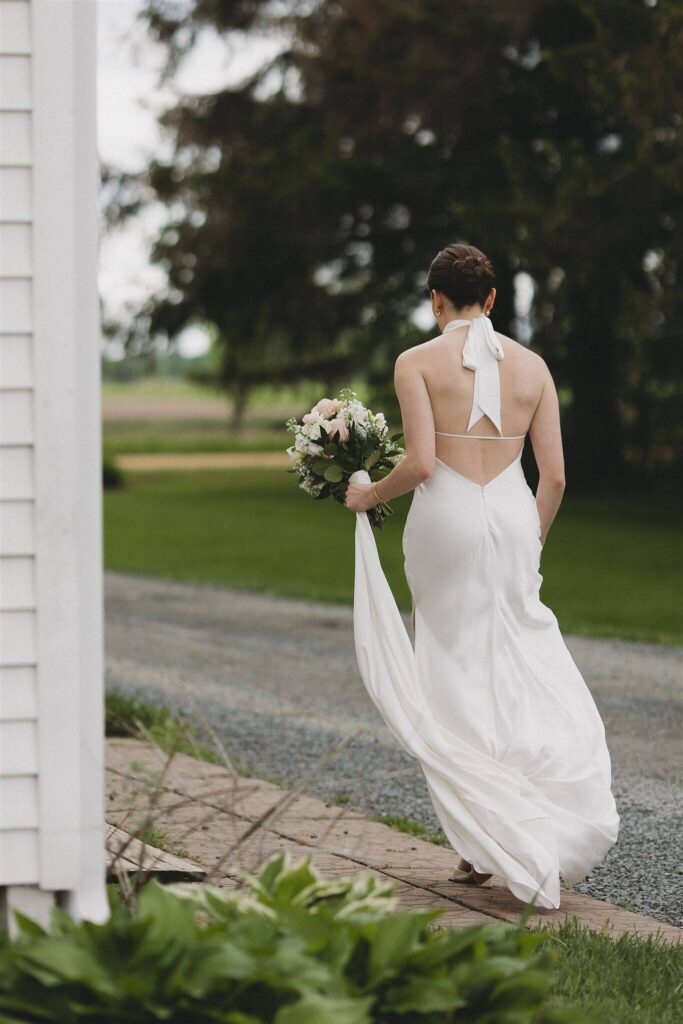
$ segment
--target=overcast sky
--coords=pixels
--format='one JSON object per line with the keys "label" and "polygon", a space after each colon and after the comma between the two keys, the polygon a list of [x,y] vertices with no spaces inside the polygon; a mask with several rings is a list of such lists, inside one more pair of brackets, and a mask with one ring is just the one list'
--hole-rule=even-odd
{"label": "overcast sky", "polygon": [[[174,94],[171,88],[157,89],[157,76],[163,52],[153,44],[136,19],[142,0],[97,0],[98,18],[98,147],[101,161],[129,171],[142,169],[151,156],[164,151],[164,144],[157,127],[156,114],[173,102]],[[164,281],[158,269],[150,266],[147,257],[147,240],[152,237],[159,217],[152,215],[101,239],[100,290],[108,309],[114,313],[139,300]],[[230,44],[205,32],[177,78],[177,88],[183,92],[210,92],[243,78],[276,52],[277,45],[272,39],[248,40],[236,33]],[[202,332],[190,332],[180,347],[188,356],[205,350],[206,342]]]}

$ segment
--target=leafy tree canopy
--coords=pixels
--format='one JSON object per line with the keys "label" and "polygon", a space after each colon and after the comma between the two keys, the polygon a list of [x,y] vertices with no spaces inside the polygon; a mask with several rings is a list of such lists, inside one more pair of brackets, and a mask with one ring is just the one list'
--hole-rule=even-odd
{"label": "leafy tree canopy", "polygon": [[533,281],[532,340],[569,396],[565,425],[568,470],[576,481],[607,479],[619,473],[630,449],[646,468],[663,445],[680,444],[682,383],[680,290],[682,173],[683,9],[675,0],[462,0],[457,5],[444,0],[321,0],[305,2],[148,0],[142,15],[151,34],[166,50],[165,76],[171,79],[201,32],[274,34],[283,42],[280,54],[241,85],[202,97],[183,97],[162,118],[175,147],[170,162],[153,162],[141,183],[119,178],[112,218],[123,216],[151,194],[167,205],[171,219],[158,238],[152,257],[168,269],[172,293],[151,303],[137,324],[172,335],[193,319],[214,327],[224,356],[222,374],[228,383],[311,375],[331,380],[364,363],[378,394],[389,395],[394,355],[420,338],[409,317],[425,293],[426,268],[437,249],[456,239],[478,245],[492,258],[499,277],[495,326],[515,337],[514,276],[525,271]]}

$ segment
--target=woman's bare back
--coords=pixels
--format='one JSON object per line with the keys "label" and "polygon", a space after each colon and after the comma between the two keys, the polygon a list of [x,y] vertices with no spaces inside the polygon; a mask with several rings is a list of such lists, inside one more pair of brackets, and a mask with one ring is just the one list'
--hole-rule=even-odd
{"label": "woman's bare back", "polygon": [[[435,436],[435,454],[438,459],[477,484],[485,485],[512,463],[519,453],[525,441],[518,439],[501,439],[493,422],[485,415],[467,432],[467,426],[473,401],[474,373],[463,365],[463,349],[469,328],[463,325],[410,350],[414,365],[424,378],[432,408],[435,430],[447,433],[484,435],[490,440]],[[525,435],[531,428],[548,376],[547,366],[539,356],[507,336],[495,332],[503,350],[504,358],[498,362],[500,385],[502,435]]]}

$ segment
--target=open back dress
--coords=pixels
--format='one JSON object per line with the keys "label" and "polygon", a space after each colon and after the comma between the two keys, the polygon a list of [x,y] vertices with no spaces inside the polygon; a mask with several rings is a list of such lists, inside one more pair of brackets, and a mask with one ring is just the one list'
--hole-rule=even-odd
{"label": "open back dress", "polygon": [[[548,908],[560,907],[560,879],[571,885],[583,879],[618,839],[619,817],[611,790],[611,766],[603,722],[590,692],[561,635],[556,615],[540,599],[541,526],[535,499],[520,464],[524,437],[521,449],[509,465],[485,485],[474,482],[437,458],[432,474],[415,488],[403,535],[405,574],[413,599],[414,647],[385,576],[366,512],[356,515],[354,629],[357,660],[362,680],[395,740],[420,763],[436,814],[452,847],[479,872],[496,875],[518,899]],[[499,363],[504,353],[487,317],[450,321],[445,330],[469,324],[462,364],[475,373],[470,427],[486,414],[501,434]],[[354,479],[369,479],[363,470]]]}

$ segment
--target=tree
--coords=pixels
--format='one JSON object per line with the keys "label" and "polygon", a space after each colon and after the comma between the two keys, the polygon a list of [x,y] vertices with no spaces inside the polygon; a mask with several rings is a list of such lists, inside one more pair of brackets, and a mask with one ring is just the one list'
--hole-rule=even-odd
{"label": "tree", "polygon": [[642,462],[664,438],[680,437],[682,372],[674,341],[681,326],[677,292],[680,261],[682,40],[683,10],[670,0],[650,6],[627,0],[525,0],[513,6],[499,0],[426,0],[410,4],[394,0],[321,0],[315,5],[195,0],[190,5],[148,0],[143,14],[151,34],[167,49],[166,74],[172,75],[200,29],[279,32],[286,44],[278,58],[239,87],[208,97],[183,100],[163,118],[176,143],[172,162],[151,167],[147,182],[162,201],[181,212],[153,256],[169,265],[182,316],[203,316],[216,326],[225,352],[225,380],[249,376],[249,353],[266,370],[279,364],[304,375],[321,353],[333,353],[341,373],[366,360],[370,382],[387,385],[396,352],[418,339],[409,317],[423,295],[428,261],[443,244],[456,239],[475,243],[492,257],[499,276],[495,325],[515,335],[514,278],[522,270],[534,280],[533,343],[572,398],[566,411],[567,467],[575,483],[614,480],[622,471],[626,443],[637,446]]}

